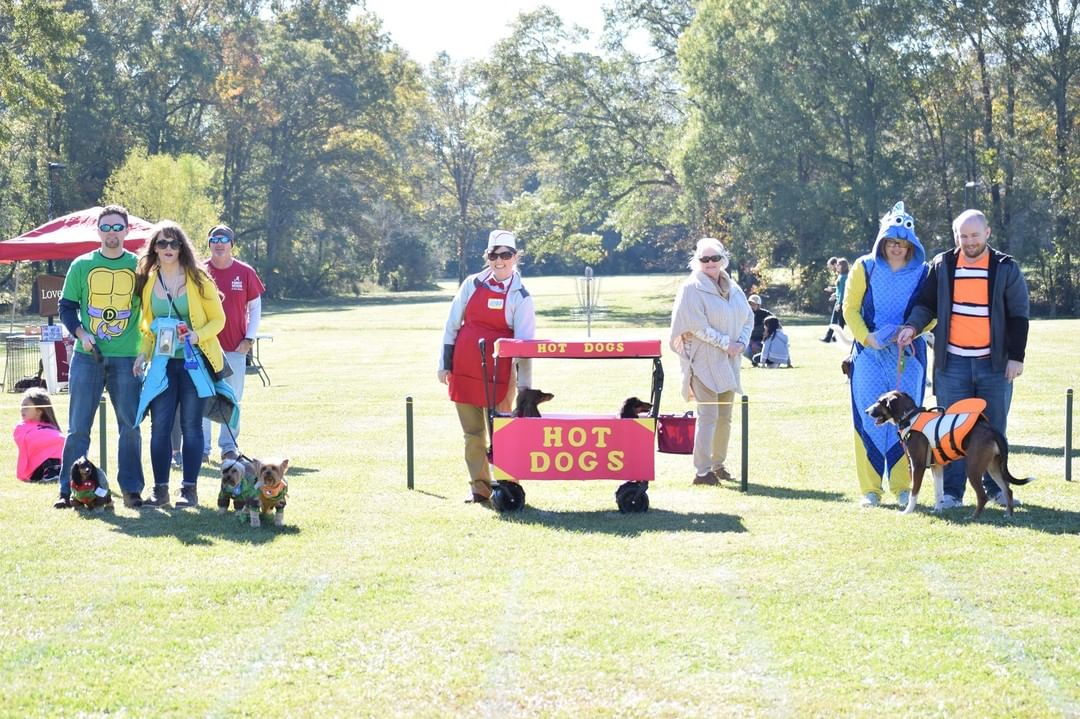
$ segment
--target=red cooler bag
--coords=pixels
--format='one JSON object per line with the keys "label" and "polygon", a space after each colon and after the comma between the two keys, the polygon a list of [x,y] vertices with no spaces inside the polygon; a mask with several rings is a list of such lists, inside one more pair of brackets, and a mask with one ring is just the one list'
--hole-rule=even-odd
{"label": "red cooler bag", "polygon": [[658,451],[663,453],[680,454],[693,454],[696,419],[690,410],[684,415],[659,415],[657,426],[657,435]]}

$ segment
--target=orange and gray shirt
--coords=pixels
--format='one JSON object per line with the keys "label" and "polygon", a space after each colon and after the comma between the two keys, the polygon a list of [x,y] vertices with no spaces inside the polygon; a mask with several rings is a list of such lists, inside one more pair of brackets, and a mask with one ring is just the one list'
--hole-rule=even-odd
{"label": "orange and gray shirt", "polygon": [[989,273],[990,253],[986,252],[977,260],[970,260],[961,252],[959,256],[954,274],[952,304],[949,327],[947,352],[961,357],[981,358],[990,356],[991,344],[989,301]]}
{"label": "orange and gray shirt", "polygon": [[986,401],[978,398],[969,398],[955,402],[946,409],[936,408],[920,411],[902,421],[901,435],[905,443],[914,430],[925,436],[929,444],[932,465],[944,465],[965,456],[963,444],[966,437],[979,418],[985,416]]}

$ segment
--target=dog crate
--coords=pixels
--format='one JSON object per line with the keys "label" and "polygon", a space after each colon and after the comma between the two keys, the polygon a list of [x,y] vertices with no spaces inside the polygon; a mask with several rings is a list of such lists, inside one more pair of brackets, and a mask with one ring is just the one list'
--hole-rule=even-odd
{"label": "dog crate", "polygon": [[5,338],[5,368],[3,385],[7,392],[21,392],[32,386],[40,386],[43,376],[40,346],[40,336],[34,335],[10,335]]}
{"label": "dog crate", "polygon": [[[519,482],[526,480],[614,480],[623,482],[615,494],[620,512],[645,512],[649,505],[647,489],[655,474],[655,435],[664,375],[661,360],[660,340],[610,341],[565,341],[500,339],[495,342],[493,363],[521,358],[541,359],[548,358],[594,360],[627,359],[652,359],[651,411],[648,417],[619,418],[610,414],[600,415],[546,414],[542,417],[504,416],[495,411],[494,400],[489,400],[488,414],[491,443],[489,455],[496,484],[493,488],[492,502],[501,511],[514,511],[524,507],[525,494]],[[485,367],[484,374],[494,383],[495,371],[489,376]],[[495,397],[494,387],[488,396]]]}

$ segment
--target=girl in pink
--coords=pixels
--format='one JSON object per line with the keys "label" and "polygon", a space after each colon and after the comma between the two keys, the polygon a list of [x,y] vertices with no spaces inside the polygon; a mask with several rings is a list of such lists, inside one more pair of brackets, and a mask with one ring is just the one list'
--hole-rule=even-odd
{"label": "girl in pink", "polygon": [[21,405],[22,421],[14,427],[13,435],[18,452],[16,475],[19,480],[33,482],[58,480],[61,469],[61,461],[64,444],[64,436],[61,432],[54,412],[49,394],[41,388],[31,388],[24,393]]}

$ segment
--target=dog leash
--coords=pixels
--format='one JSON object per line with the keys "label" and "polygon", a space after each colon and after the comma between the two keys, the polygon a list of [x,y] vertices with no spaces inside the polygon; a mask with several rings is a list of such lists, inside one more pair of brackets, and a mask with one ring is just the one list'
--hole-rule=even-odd
{"label": "dog leash", "polygon": [[894,389],[898,391],[901,389],[901,382],[905,364],[905,348],[898,348],[898,355],[897,368],[896,381]]}

